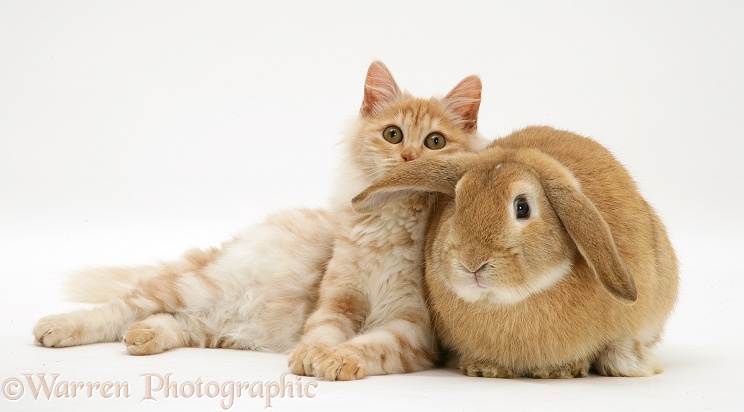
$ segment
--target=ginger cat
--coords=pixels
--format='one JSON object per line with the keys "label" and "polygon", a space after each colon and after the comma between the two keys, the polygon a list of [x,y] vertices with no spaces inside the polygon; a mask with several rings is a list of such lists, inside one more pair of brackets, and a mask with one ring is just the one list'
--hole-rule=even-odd
{"label": "ginger cat", "polygon": [[390,168],[418,158],[478,150],[487,143],[476,131],[481,85],[477,76],[466,77],[444,99],[420,99],[400,91],[389,71],[380,61],[369,66],[359,118],[343,139],[345,150],[330,210],[290,210],[269,216],[267,220],[245,230],[219,248],[189,251],[179,261],[141,267],[92,269],[73,274],[67,287],[72,300],[100,304],[92,309],[45,317],[34,328],[35,339],[43,346],[58,347],[123,340],[130,355],[149,355],[180,347],[230,348],[287,353],[303,340],[292,356],[292,371],[335,379],[351,379],[373,374],[408,372],[429,366],[434,358],[435,345],[422,288],[423,236],[430,199],[427,195],[417,195],[395,201],[375,216],[356,216],[351,209],[350,199]]}
{"label": "ginger cat", "polygon": [[[349,380],[371,375],[411,372],[431,366],[436,356],[436,346],[423,288],[423,250],[428,214],[435,197],[427,193],[412,193],[387,201],[383,207],[369,215],[356,215],[346,203],[336,213],[340,225],[331,260],[321,283],[318,307],[306,322],[301,344],[290,354],[289,365],[293,373],[322,377],[328,380]],[[340,186],[346,196],[365,189],[370,180],[399,165],[416,159],[478,149],[483,141],[475,132],[480,101],[481,80],[473,76],[466,78],[442,99],[418,99],[400,92],[390,73],[374,63],[368,74],[360,125],[355,138],[347,140],[349,154],[346,167],[349,183]]]}

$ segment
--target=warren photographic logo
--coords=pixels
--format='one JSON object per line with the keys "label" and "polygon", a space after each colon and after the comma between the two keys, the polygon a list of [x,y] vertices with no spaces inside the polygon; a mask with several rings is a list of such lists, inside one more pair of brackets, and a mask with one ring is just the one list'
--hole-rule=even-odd
{"label": "warren photographic logo", "polygon": [[233,407],[236,401],[241,398],[262,399],[265,408],[273,407],[272,403],[278,399],[293,398],[314,398],[317,393],[318,383],[314,381],[304,381],[302,376],[283,374],[277,381],[205,381],[200,378],[193,380],[176,380],[171,372],[166,375],[150,373],[140,375],[141,380],[135,383],[106,381],[72,381],[64,379],[58,374],[24,374],[19,377],[12,377],[5,379],[0,389],[2,397],[10,401],[17,401],[27,398],[35,400],[74,399],[121,399],[138,398],[143,402],[156,402],[163,399],[185,399],[200,398],[219,399],[222,409],[227,410]]}

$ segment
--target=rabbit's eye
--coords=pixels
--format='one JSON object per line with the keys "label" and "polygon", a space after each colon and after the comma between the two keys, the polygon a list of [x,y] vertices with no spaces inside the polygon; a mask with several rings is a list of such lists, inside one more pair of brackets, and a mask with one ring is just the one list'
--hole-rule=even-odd
{"label": "rabbit's eye", "polygon": [[443,148],[446,144],[446,140],[442,134],[438,133],[431,133],[425,138],[424,145],[428,148],[432,150],[438,150]]}
{"label": "rabbit's eye", "polygon": [[403,139],[403,133],[399,127],[395,126],[387,126],[383,132],[383,136],[385,140],[392,144],[396,144],[400,143]]}
{"label": "rabbit's eye", "polygon": [[520,197],[515,199],[514,204],[515,210],[515,214],[517,219],[528,219],[530,216],[530,208],[528,203],[525,198]]}

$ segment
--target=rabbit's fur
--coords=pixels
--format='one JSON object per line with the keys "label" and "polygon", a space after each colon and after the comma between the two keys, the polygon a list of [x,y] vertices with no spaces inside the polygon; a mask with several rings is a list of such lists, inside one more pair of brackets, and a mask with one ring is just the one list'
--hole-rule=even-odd
{"label": "rabbit's fur", "polygon": [[[443,346],[459,355],[460,369],[470,376],[560,378],[586,376],[591,365],[599,374],[615,376],[648,376],[663,371],[660,363],[651,352],[677,299],[678,273],[676,257],[662,222],[641,195],[627,171],[605,148],[591,139],[546,127],[529,127],[493,143],[480,153],[411,162],[393,170],[353,199],[354,209],[361,214],[378,208],[389,198],[420,191],[437,193],[437,206],[430,217],[425,254],[425,275],[436,331]],[[517,203],[523,214],[529,208],[528,216],[517,217]]]}

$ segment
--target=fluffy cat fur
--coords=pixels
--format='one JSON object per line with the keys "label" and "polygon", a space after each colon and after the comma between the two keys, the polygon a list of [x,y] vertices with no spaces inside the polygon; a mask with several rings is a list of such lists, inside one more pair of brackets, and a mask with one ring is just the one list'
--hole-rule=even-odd
{"label": "fluffy cat fur", "polygon": [[[427,217],[434,197],[423,192],[391,200],[376,213],[364,216],[355,214],[347,201],[337,212],[341,228],[335,242],[334,253],[322,282],[318,307],[306,323],[302,343],[290,354],[289,363],[292,373],[318,376],[330,380],[358,379],[367,375],[410,372],[429,367],[434,360],[436,347],[423,291],[423,249]],[[475,135],[480,94],[480,81],[472,76],[465,79],[442,100],[422,100],[400,92],[389,73],[373,66],[365,86],[365,102],[361,109],[362,122],[357,139],[349,140],[350,151],[361,155],[346,157],[354,163],[346,167],[353,174],[351,184],[339,185],[346,191],[344,199],[350,199],[356,190],[399,165],[415,159],[478,149],[482,140]],[[393,145],[378,136],[388,125],[400,126],[404,136],[402,142]],[[437,151],[425,148],[425,139],[435,132],[445,136],[447,144]]]}
{"label": "fluffy cat fur", "polygon": [[[57,347],[123,340],[130,355],[148,355],[179,347],[233,348],[286,353],[302,341],[289,360],[294,373],[312,374],[329,379],[352,379],[373,374],[409,372],[429,366],[434,358],[434,340],[422,288],[422,247],[431,196],[422,194],[396,200],[375,215],[360,217],[351,210],[350,199],[388,170],[414,159],[478,150],[487,144],[476,132],[481,85],[477,76],[467,77],[442,99],[420,99],[401,91],[382,62],[374,62],[368,70],[360,116],[343,138],[344,153],[330,210],[293,210],[272,215],[264,222],[249,228],[218,248],[188,251],[180,261],[130,268],[104,268],[79,272],[71,277],[68,289],[73,300],[100,304],[92,309],[41,318],[34,329],[35,338],[42,346]],[[403,140],[393,145],[382,136],[388,126],[397,126]],[[425,143],[433,132],[445,140],[444,148],[428,149]]]}

